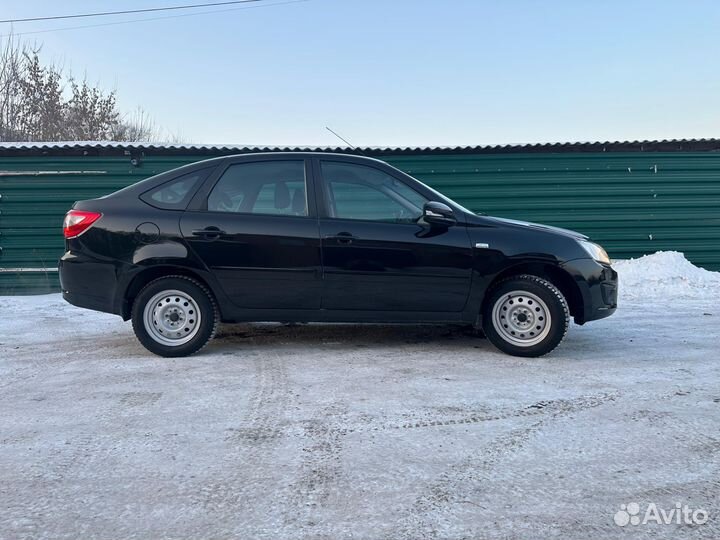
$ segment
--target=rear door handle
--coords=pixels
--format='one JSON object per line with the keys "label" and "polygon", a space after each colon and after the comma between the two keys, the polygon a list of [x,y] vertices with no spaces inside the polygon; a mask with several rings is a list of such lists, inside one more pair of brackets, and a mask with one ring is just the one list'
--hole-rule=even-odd
{"label": "rear door handle", "polygon": [[360,239],[349,232],[341,232],[334,235],[328,235],[324,237],[327,240],[336,240],[340,244],[346,244],[344,245],[351,244],[355,240]]}
{"label": "rear door handle", "polygon": [[211,226],[203,229],[196,229],[192,230],[192,235],[200,237],[207,239],[215,239],[227,233],[217,227]]}

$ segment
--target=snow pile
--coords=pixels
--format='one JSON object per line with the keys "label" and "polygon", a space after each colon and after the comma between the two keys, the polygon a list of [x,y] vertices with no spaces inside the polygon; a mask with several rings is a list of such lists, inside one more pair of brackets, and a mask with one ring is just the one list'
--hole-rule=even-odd
{"label": "snow pile", "polygon": [[635,259],[614,261],[613,266],[619,275],[620,296],[625,298],[690,296],[697,297],[707,296],[716,298],[720,298],[720,272],[713,272],[695,266],[685,258],[684,254],[676,251],[662,251]]}

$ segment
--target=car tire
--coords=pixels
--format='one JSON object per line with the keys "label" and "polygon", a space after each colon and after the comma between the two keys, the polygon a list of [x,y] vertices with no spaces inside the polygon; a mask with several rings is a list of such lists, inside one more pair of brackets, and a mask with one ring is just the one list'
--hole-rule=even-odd
{"label": "car tire", "polygon": [[489,341],[499,349],[510,355],[524,357],[538,357],[549,353],[561,343],[567,333],[570,317],[568,305],[562,293],[549,281],[533,275],[518,275],[501,281],[490,290],[483,305],[483,329]]}
{"label": "car tire", "polygon": [[174,275],[156,279],[147,284],[134,299],[131,316],[133,329],[138,340],[149,351],[162,357],[179,357],[191,355],[204,347],[214,335],[219,321],[219,312],[213,295],[203,284],[187,276]]}

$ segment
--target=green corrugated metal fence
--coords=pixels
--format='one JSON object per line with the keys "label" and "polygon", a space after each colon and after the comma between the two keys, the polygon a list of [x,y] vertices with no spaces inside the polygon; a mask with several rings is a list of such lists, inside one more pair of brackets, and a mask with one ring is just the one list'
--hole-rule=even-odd
{"label": "green corrugated metal fence", "polygon": [[[198,160],[189,155],[188,158],[146,157],[141,167],[133,167],[128,157],[64,158],[60,157],[0,158],[0,261],[0,295],[42,293],[60,290],[56,269],[58,259],[63,253],[62,219],[74,201],[93,198],[109,193],[153,175]],[[22,271],[6,271],[9,269],[22,269]]]}
{"label": "green corrugated metal fence", "polygon": [[613,258],[629,258],[661,250],[681,250],[694,263],[709,269],[720,270],[720,153],[673,153],[515,154],[468,156],[411,157],[387,160],[472,209],[494,215],[544,223],[577,230],[604,245]]}
{"label": "green corrugated metal fence", "polygon": [[[539,222],[577,230],[603,244],[613,258],[628,258],[660,250],[681,250],[695,264],[716,270],[720,269],[720,153],[659,152],[454,154],[431,154],[386,156],[382,159],[420,179],[469,208],[493,215]],[[157,173],[207,157],[198,155],[153,156],[151,152],[144,156],[140,167],[135,167],[128,156],[102,157],[0,157],[0,294],[24,294],[58,291],[57,273],[53,271],[63,250],[61,227],[63,215],[74,201],[103,195]]]}

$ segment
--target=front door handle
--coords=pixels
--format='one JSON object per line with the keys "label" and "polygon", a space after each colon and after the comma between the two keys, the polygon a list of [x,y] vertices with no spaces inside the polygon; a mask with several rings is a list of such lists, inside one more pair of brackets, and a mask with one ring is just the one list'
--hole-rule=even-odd
{"label": "front door handle", "polygon": [[348,232],[341,232],[334,235],[330,235],[323,237],[327,240],[336,240],[340,244],[346,245],[351,244],[353,240],[357,240],[359,238]]}
{"label": "front door handle", "polygon": [[221,236],[226,234],[226,232],[218,228],[219,227],[210,226],[203,229],[196,229],[192,230],[192,235],[200,237],[206,239],[215,239]]}

